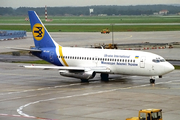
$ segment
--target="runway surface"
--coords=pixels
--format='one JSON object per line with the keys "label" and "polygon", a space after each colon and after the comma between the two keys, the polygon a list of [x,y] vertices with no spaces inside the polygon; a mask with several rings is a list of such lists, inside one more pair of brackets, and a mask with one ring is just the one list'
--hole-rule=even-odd
{"label": "runway surface", "polygon": [[[101,44],[106,43],[104,44],[112,43],[112,34],[102,34],[99,32],[51,32],[50,34],[56,42],[63,46],[84,46],[89,46],[97,44]],[[180,31],[164,31],[162,32],[114,32],[114,43],[120,44],[135,43],[149,42],[152,43],[161,43],[176,42],[180,42]],[[26,39],[14,40],[4,41],[0,41],[0,52],[6,52],[11,50],[6,48],[7,46],[12,47],[25,47],[34,46],[32,33],[31,32],[27,32],[27,37]]]}
{"label": "runway surface", "polygon": [[88,83],[80,83],[80,80],[71,78],[67,78],[59,76],[58,71],[54,70],[41,70],[27,69],[19,67],[18,66],[23,64],[4,63],[0,62],[0,107],[0,119],[17,120],[35,119],[50,120],[48,119],[57,120],[85,120],[125,120],[125,118],[138,115],[138,110],[142,109],[151,108],[161,108],[163,111],[163,120],[175,120],[179,119],[180,115],[180,86],[179,71],[175,71],[171,73],[166,75],[161,79],[157,79],[155,85],[149,85],[149,78],[145,77],[129,76],[124,76],[110,75],[110,82],[101,82],[98,74],[93,80]]}
{"label": "runway surface", "polygon": [[[178,69],[164,76],[160,79],[156,79],[156,85],[149,85],[149,77],[128,76],[110,75],[110,82],[101,82],[98,74],[88,83],[80,83],[80,80],[72,78],[68,78],[60,76],[57,70],[47,70],[27,69],[19,67],[20,63],[8,63],[0,62],[0,119],[15,120],[41,119],[44,120],[107,120],[124,120],[129,117],[138,116],[138,112],[140,109],[159,108],[163,110],[163,120],[176,120],[180,118],[180,82]],[[130,32],[114,33],[116,43],[128,43],[151,42],[163,43],[172,42],[180,42],[180,31],[176,31],[172,32]],[[53,39],[63,46],[86,46],[102,43],[111,43],[111,34],[107,35],[102,35],[99,33],[51,33]],[[33,46],[33,41],[31,33],[28,33],[27,39],[4,41],[0,41],[0,52],[7,52],[12,50],[6,49],[6,47],[26,47]],[[165,50],[155,50],[153,52],[161,55],[166,58],[171,58],[180,60],[179,55],[179,49],[167,49]]]}

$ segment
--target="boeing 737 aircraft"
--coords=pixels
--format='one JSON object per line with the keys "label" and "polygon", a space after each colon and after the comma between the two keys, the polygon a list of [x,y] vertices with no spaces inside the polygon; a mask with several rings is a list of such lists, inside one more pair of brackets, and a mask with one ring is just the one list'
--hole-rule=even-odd
{"label": "boeing 737 aircraft", "polygon": [[146,76],[150,77],[150,83],[154,83],[157,76],[160,78],[164,75],[174,70],[174,66],[168,62],[162,57],[158,55],[152,53],[139,51],[125,50],[102,49],[82,48],[63,47],[55,42],[48,32],[47,30],[37,15],[35,11],[28,11],[34,41],[35,47],[29,49],[19,48],[13,48],[19,50],[25,50],[29,51],[34,55],[46,61],[55,65],[56,66],[23,66],[26,68],[30,68],[53,69],[57,69],[62,76],[71,77],[81,79],[82,82],[87,81],[94,78],[97,72],[101,74],[101,80],[106,81],[108,80],[109,74],[133,75],[142,76]]}

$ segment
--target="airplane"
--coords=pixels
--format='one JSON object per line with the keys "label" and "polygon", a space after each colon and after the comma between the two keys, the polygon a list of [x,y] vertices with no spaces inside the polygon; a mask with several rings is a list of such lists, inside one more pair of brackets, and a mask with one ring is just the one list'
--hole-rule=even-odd
{"label": "airplane", "polygon": [[30,49],[22,48],[12,48],[10,49],[23,50],[30,51],[34,55],[54,65],[55,66],[22,66],[28,68],[43,69],[45,70],[54,69],[58,70],[60,75],[67,77],[71,77],[81,79],[81,82],[87,82],[95,77],[96,73],[100,73],[101,81],[109,81],[109,74],[113,74],[142,76],[146,76],[150,77],[150,84],[155,83],[155,78],[162,78],[163,75],[173,71],[175,67],[172,65],[159,55],[148,52],[128,50],[103,49],[87,48],[82,48],[64,47],[55,42],[36,13],[35,11],[28,11],[31,26],[35,47],[31,47]]}

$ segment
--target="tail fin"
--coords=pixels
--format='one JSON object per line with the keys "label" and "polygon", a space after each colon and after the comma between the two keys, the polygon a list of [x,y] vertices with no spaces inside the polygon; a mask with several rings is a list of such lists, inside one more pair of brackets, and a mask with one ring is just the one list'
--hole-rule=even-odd
{"label": "tail fin", "polygon": [[54,44],[57,44],[52,38],[48,32],[38,16],[35,11],[28,11],[30,21],[32,33],[33,35],[35,47],[38,48],[54,47],[57,46]]}

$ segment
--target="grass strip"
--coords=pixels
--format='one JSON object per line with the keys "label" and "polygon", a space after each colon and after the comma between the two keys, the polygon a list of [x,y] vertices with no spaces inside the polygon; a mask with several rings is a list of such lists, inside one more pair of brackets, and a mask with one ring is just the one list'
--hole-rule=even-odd
{"label": "grass strip", "polygon": [[[43,23],[73,23],[71,24],[78,23],[112,23],[180,23],[179,18],[180,20],[180,16],[176,15],[177,16],[50,16],[49,14],[48,18],[51,19],[53,19],[54,20],[50,22],[46,22],[44,18],[44,16],[40,16],[40,20],[41,19]],[[0,23],[29,23],[29,21],[25,21],[25,18],[29,16],[0,16]]]}
{"label": "grass strip", "polygon": [[176,65],[174,65],[175,69],[176,70],[180,70],[180,66]]}
{"label": "grass strip", "polygon": [[50,63],[43,60],[38,60],[34,61],[13,61],[13,63],[22,63],[35,64],[50,64]]}
{"label": "grass strip", "polygon": [[[119,32],[136,31],[134,32],[143,31],[178,31],[180,30],[180,26],[176,25],[122,25],[124,26],[118,25],[114,25],[113,27],[113,31],[115,32]],[[109,28],[111,32],[112,30],[112,26],[102,25],[61,25],[63,26],[57,25],[58,26],[52,25],[46,25],[47,30],[50,32],[100,32],[102,29]],[[31,28],[30,25],[1,25],[1,30],[24,30],[28,32],[31,32]]]}

